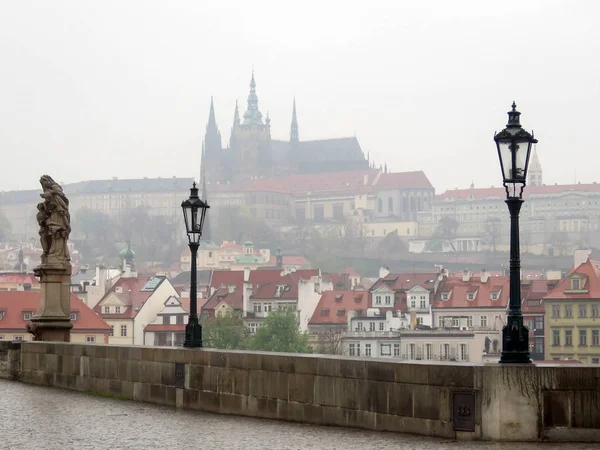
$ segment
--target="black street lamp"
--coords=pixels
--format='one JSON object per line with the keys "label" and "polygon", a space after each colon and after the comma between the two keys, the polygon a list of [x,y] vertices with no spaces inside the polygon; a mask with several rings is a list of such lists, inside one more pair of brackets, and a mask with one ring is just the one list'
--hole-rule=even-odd
{"label": "black street lamp", "polygon": [[197,310],[197,253],[200,243],[205,217],[209,205],[198,197],[198,189],[194,181],[193,186],[190,190],[190,198],[182,202],[182,206],[191,255],[190,305],[190,312],[188,321],[185,331],[185,336],[184,347],[193,348],[202,347],[202,327],[199,322]]}
{"label": "black street lamp", "polygon": [[506,201],[510,214],[511,224],[510,247],[510,296],[507,323],[503,328],[503,346],[500,363],[531,363],[529,348],[529,330],[524,324],[521,308],[520,273],[519,213],[523,202],[522,195],[525,185],[532,144],[539,142],[532,135],[520,126],[520,113],[516,109],[516,105],[513,101],[512,109],[508,114],[509,120],[505,129],[494,135],[503,176],[503,182],[506,192]]}

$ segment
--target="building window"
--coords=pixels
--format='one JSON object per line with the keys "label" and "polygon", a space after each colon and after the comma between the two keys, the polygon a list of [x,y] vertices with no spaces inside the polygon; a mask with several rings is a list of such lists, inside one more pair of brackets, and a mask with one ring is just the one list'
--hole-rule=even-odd
{"label": "building window", "polygon": [[365,347],[365,356],[371,356],[371,344],[366,344]]}
{"label": "building window", "polygon": [[109,336],[114,336],[114,327],[115,326],[111,325],[111,330],[110,328]]}
{"label": "building window", "polygon": [[542,316],[536,316],[534,319],[534,331],[539,330],[537,331],[542,331],[544,328],[544,317]]}
{"label": "building window", "polygon": [[481,327],[487,327],[487,315],[486,317],[485,315],[480,317],[480,323]]}
{"label": "building window", "polygon": [[580,290],[581,280],[578,278],[572,278],[571,281],[571,290]]}
{"label": "building window", "polygon": [[491,294],[491,300],[496,301],[494,300],[498,300],[498,294],[499,293],[495,292]]}
{"label": "building window", "polygon": [[410,306],[412,309],[416,308],[416,300],[411,300],[410,302]]}
{"label": "building window", "polygon": [[343,208],[343,203],[337,203],[333,205],[333,218],[336,219],[343,219],[344,215]]}
{"label": "building window", "polygon": [[587,317],[587,304],[580,304],[579,307],[579,317],[583,317],[581,318]]}
{"label": "building window", "polygon": [[591,313],[592,317],[593,317],[597,318],[599,315],[599,305],[597,304],[592,304],[591,309]]}
{"label": "building window", "polygon": [[553,330],[553,346],[560,346],[560,330]]}
{"label": "building window", "polygon": [[560,318],[560,305],[552,305],[552,317],[555,318]]}
{"label": "building window", "polygon": [[380,352],[382,356],[391,356],[391,345],[389,344],[381,344],[380,347]]}
{"label": "building window", "polygon": [[110,313],[110,307],[108,306],[104,306],[103,310],[104,314],[106,314]]}
{"label": "building window", "polygon": [[375,324],[374,322],[370,322],[369,325],[369,331],[375,331]]}
{"label": "building window", "polygon": [[0,320],[2,320],[4,316],[4,311],[0,311]]}
{"label": "building window", "polygon": [[421,309],[425,309],[426,307],[426,300],[420,300],[420,307]]}
{"label": "building window", "polygon": [[431,360],[433,355],[432,354],[432,344],[428,343],[426,345],[426,355],[425,355],[427,360]]}
{"label": "building window", "polygon": [[393,212],[393,200],[390,196],[388,199],[388,210],[389,212]]}
{"label": "building window", "polygon": [[445,326],[445,318],[443,317],[439,317],[438,321],[438,325],[440,328],[444,328]]}
{"label": "building window", "polygon": [[86,336],[86,343],[95,343],[95,336]]}
{"label": "building window", "polygon": [[351,343],[350,345],[349,343],[349,351],[348,349],[349,356],[355,356],[355,344]]}
{"label": "building window", "polygon": [[391,297],[390,295],[386,295],[385,298],[385,303],[388,305],[392,304],[391,303]]}
{"label": "building window", "polygon": [[540,336],[534,338],[534,351],[535,353],[543,355],[544,353],[544,337]]}
{"label": "building window", "polygon": [[459,327],[459,318],[452,318],[452,326],[455,327]]}
{"label": "building window", "polygon": [[565,317],[568,318],[572,318],[572,305],[565,305]]}
{"label": "building window", "polygon": [[357,328],[357,331],[361,331],[363,330],[363,326],[362,322],[358,322],[357,326],[356,330]]}
{"label": "building window", "polygon": [[449,300],[449,293],[442,293],[441,296],[442,301],[446,301]]}
{"label": "building window", "polygon": [[379,198],[378,201],[378,213],[382,213],[383,207],[383,203],[381,198]]}
{"label": "building window", "polygon": [[70,320],[72,321],[76,321],[77,319],[77,313],[73,312],[71,312],[70,315]]}
{"label": "building window", "polygon": [[417,325],[423,325],[424,321],[423,323],[423,317],[417,317],[416,321]]}
{"label": "building window", "polygon": [[472,326],[473,328],[473,318],[472,316],[468,316],[467,319],[467,327],[471,328]]}
{"label": "building window", "polygon": [[573,345],[572,340],[572,330],[565,330],[565,346],[571,346]]}
{"label": "building window", "polygon": [[583,329],[579,330],[579,346],[587,346],[587,330]]}
{"label": "building window", "polygon": [[120,329],[120,333],[121,337],[126,337],[127,335],[127,325],[121,325]]}
{"label": "building window", "polygon": [[115,308],[115,312],[116,314],[120,314],[121,312],[121,308],[120,306],[116,306]]}
{"label": "building window", "polygon": [[394,344],[394,356],[396,356],[396,357],[400,355],[400,345],[398,344]]}
{"label": "building window", "polygon": [[357,343],[356,346],[356,356],[360,356],[360,343]]}
{"label": "building window", "polygon": [[24,312],[23,315],[23,320],[30,320],[32,315],[31,312]]}
{"label": "building window", "polygon": [[315,205],[313,208],[313,220],[316,222],[323,222],[324,220],[324,206],[322,205]]}
{"label": "building window", "polygon": [[599,364],[600,362],[600,358],[592,358],[592,364]]}
{"label": "building window", "polygon": [[459,352],[460,360],[463,361],[468,361],[467,346],[467,345],[463,343],[459,345]]}
{"label": "building window", "polygon": [[467,299],[470,301],[474,300],[474,293],[471,293],[467,294]]}
{"label": "building window", "polygon": [[383,321],[379,323],[379,329],[380,331],[384,331],[384,323]]}
{"label": "building window", "polygon": [[376,304],[381,304],[381,295],[378,295],[374,298],[376,299]]}
{"label": "building window", "polygon": [[600,344],[600,334],[599,330],[592,330],[592,345],[595,346],[599,346]]}
{"label": "building window", "polygon": [[23,336],[15,336],[13,339],[13,340],[18,341],[23,341]]}

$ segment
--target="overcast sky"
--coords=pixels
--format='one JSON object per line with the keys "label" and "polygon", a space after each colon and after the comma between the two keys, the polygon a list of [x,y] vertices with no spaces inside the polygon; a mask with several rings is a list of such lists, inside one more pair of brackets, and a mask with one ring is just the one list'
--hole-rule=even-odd
{"label": "overcast sky", "polygon": [[539,138],[538,150],[546,184],[599,181],[598,130],[600,119],[600,2],[592,1],[359,1],[177,1],[173,0],[107,1],[20,1],[0,0],[0,147],[2,156],[0,190],[36,188],[43,172],[64,183],[90,179],[187,176],[197,177],[211,94],[214,98],[217,120],[225,143],[229,138],[236,98],[244,112],[251,70],[255,70],[260,111],[271,114],[272,138],[289,139],[292,101],[296,95],[301,139],[354,136],[379,164],[386,161],[393,171],[424,170],[438,192],[459,187],[500,185],[500,171],[492,136],[505,126],[510,103],[516,100],[524,126]]}

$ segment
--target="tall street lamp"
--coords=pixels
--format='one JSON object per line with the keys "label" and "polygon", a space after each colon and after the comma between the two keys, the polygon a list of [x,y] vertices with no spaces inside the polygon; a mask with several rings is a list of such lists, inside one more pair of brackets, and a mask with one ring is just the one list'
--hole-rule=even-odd
{"label": "tall street lamp", "polygon": [[512,109],[508,114],[509,120],[505,129],[494,135],[499,157],[503,178],[503,182],[506,192],[506,201],[510,214],[511,224],[510,247],[510,296],[507,323],[502,330],[503,346],[500,363],[531,363],[528,343],[529,339],[529,330],[524,324],[521,308],[520,273],[519,214],[523,202],[522,195],[525,185],[532,144],[539,142],[532,135],[520,126],[520,113],[516,109],[516,105],[513,101]]}
{"label": "tall street lamp", "polygon": [[190,307],[190,312],[188,321],[185,331],[185,336],[184,347],[193,348],[202,347],[202,327],[199,322],[197,310],[197,252],[199,247],[206,214],[209,205],[198,197],[198,189],[194,181],[193,186],[190,190],[190,197],[186,200],[182,202],[182,206],[191,255]]}

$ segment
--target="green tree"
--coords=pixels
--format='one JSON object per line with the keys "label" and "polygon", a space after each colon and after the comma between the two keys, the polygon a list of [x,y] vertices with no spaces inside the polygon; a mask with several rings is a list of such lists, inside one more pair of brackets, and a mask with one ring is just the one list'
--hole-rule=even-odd
{"label": "green tree", "polygon": [[435,232],[433,238],[439,240],[446,241],[450,246],[455,253],[456,250],[454,240],[457,235],[459,226],[458,222],[454,217],[450,216],[443,216],[439,221]]}
{"label": "green tree", "polygon": [[203,339],[205,347],[223,349],[238,349],[244,347],[244,342],[247,336],[246,329],[239,313],[235,312],[229,312],[229,313],[209,319],[203,323]]}
{"label": "green tree", "polygon": [[309,353],[308,340],[308,335],[304,333],[300,333],[298,329],[298,322],[296,310],[291,307],[280,307],[270,312],[264,321],[262,326],[257,330],[254,336],[250,339],[249,344],[250,349],[264,351],[303,353]]}

